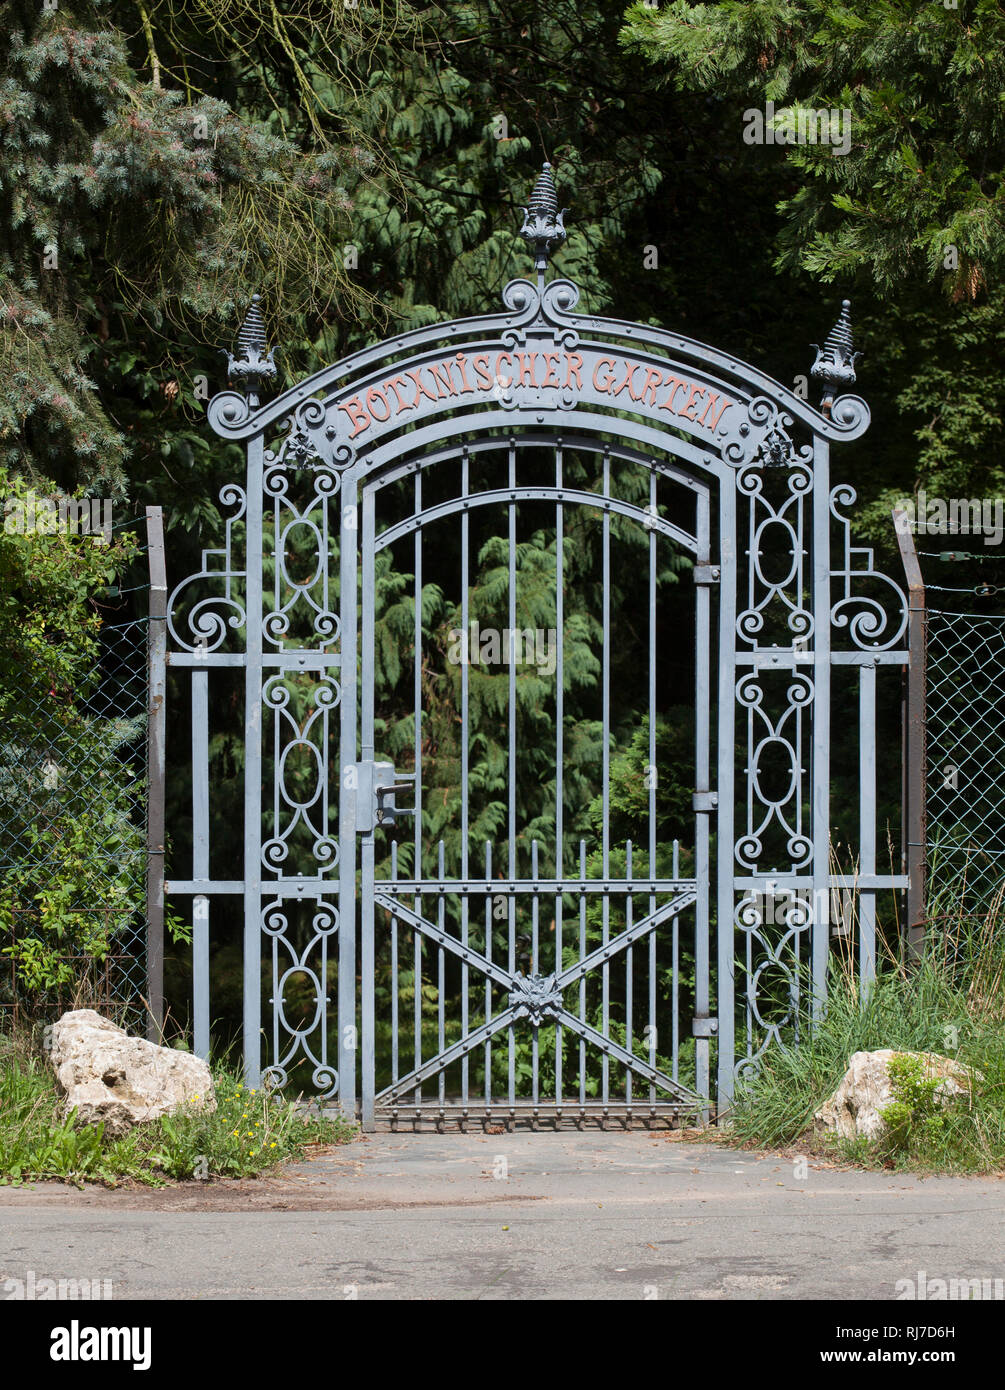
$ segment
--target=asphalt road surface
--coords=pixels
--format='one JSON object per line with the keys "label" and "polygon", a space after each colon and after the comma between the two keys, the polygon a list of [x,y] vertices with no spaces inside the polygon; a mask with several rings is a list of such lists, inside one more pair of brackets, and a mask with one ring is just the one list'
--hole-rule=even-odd
{"label": "asphalt road surface", "polygon": [[5,1278],[109,1279],[112,1297],[169,1299],[550,1300],[897,1299],[921,1280],[1005,1278],[1005,1184],[1000,1178],[950,1179],[848,1171],[636,1131],[627,1133],[378,1134],[331,1151],[267,1180],[224,1184],[190,1183],[160,1191],[79,1191],[54,1183],[0,1191],[0,1299]]}

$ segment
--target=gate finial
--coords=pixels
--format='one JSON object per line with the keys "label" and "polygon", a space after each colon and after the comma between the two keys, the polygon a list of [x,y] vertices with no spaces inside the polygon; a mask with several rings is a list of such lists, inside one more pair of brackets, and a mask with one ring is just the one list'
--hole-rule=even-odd
{"label": "gate finial", "polygon": [[237,356],[228,352],[228,376],[246,389],[253,409],[258,403],[257,392],[262,380],[276,376],[277,368],[274,359],[275,348],[267,348],[267,337],[265,323],[259,308],[260,296],[254,293],[251,303],[237,337]]}
{"label": "gate finial", "polygon": [[566,209],[558,210],[558,200],[550,163],[545,162],[533,188],[527,205],[524,209],[524,223],[519,232],[533,249],[539,278],[542,282],[550,252],[565,240],[567,235],[563,220]]}
{"label": "gate finial", "polygon": [[811,370],[811,376],[824,383],[824,392],[821,402],[821,412],[829,416],[836,388],[849,386],[856,381],[854,362],[863,354],[853,349],[850,315],[850,300],[845,299],[837,322],[828,335],[822,348],[814,343],[817,355]]}

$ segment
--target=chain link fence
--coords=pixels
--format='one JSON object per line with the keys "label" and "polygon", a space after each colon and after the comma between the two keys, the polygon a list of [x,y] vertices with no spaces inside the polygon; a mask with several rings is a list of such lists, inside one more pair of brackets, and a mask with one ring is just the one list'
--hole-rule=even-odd
{"label": "chain link fence", "polygon": [[929,867],[929,904],[936,904],[941,889],[952,890],[955,904],[977,912],[987,911],[1001,892],[1005,876],[1005,616],[928,611],[927,681],[927,840]]}
{"label": "chain link fence", "polygon": [[4,678],[6,714],[0,732],[0,1017],[45,1017],[74,1006],[99,1008],[131,1030],[142,1033],[146,1014],[147,726],[147,638],[149,622],[146,618],[103,628],[98,659],[88,678],[71,691],[39,688],[37,674],[5,661]]}

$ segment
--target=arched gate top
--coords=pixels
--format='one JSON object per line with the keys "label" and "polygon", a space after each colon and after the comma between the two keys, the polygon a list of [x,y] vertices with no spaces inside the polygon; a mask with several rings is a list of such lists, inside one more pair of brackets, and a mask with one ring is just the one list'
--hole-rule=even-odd
{"label": "arched gate top", "polygon": [[821,411],[749,363],[679,333],[636,322],[578,313],[579,288],[566,278],[544,283],[547,250],[566,235],[558,207],[549,220],[539,205],[528,210],[523,233],[536,250],[538,281],[512,280],[502,292],[504,312],[449,321],[399,334],[324,368],[260,406],[253,388],[276,370],[258,309],[254,304],[239,340],[240,356],[231,359],[231,376],[250,384],[250,393],[221,392],[210,403],[207,416],[216,433],[230,441],[248,441],[279,425],[288,430],[288,445],[297,456],[340,468],[351,466],[391,439],[443,416],[466,416],[477,429],[490,426],[484,416],[503,411],[504,428],[515,430],[562,423],[573,412],[606,411],[612,433],[628,417],[640,420],[645,428],[690,439],[700,452],[697,461],[718,472],[719,461],[734,468],[746,466],[762,451],[788,443],[787,430],[796,420],[820,439],[849,441],[863,434],[870,420],[867,404],[855,394],[833,398],[833,389],[855,380],[847,302],[812,371],[826,386]]}

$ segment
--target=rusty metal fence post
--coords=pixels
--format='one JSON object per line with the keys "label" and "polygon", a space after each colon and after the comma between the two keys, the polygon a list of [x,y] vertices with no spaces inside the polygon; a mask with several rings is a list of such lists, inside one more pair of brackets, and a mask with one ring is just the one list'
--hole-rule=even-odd
{"label": "rusty metal fence post", "polygon": [[166,744],[165,737],[166,638],[167,592],[162,513],[160,506],[150,506],[145,509],[150,583],[149,620],[147,646],[148,678],[148,788],[146,889],[147,911],[147,1036],[152,1041],[161,1042],[164,1018],[163,970],[164,953],[165,793]]}
{"label": "rusty metal fence post", "polygon": [[907,898],[907,944],[909,957],[916,958],[921,952],[925,934],[925,894],[927,867],[926,844],[926,793],[927,617],[925,588],[908,515],[901,509],[894,509],[893,514],[898,544],[908,586],[909,606],[909,664],[906,670],[903,718],[903,849],[904,867],[909,879]]}

